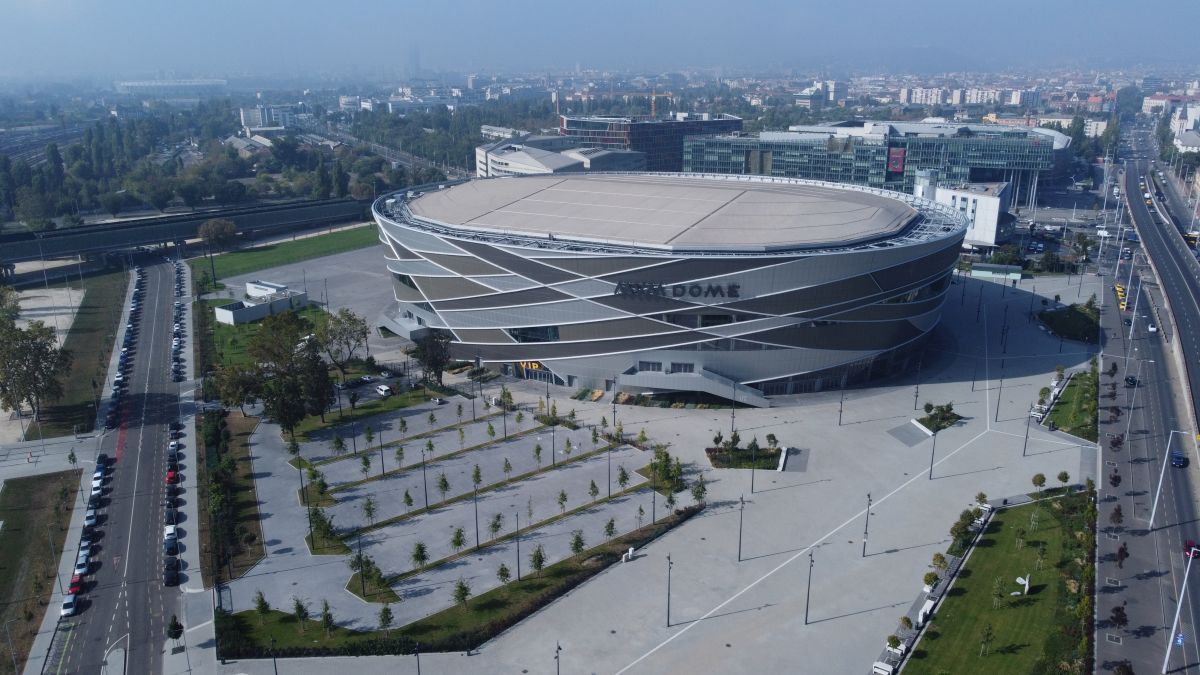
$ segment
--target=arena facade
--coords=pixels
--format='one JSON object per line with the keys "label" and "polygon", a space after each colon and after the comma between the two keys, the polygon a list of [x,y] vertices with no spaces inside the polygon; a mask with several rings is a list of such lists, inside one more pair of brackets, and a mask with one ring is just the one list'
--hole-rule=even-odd
{"label": "arena facade", "polygon": [[387,328],[413,339],[433,329],[448,332],[454,357],[474,361],[507,374],[565,385],[642,393],[702,392],[755,405],[770,405],[769,397],[847,386],[913,368],[921,345],[937,324],[966,230],[966,218],[953,209],[909,195],[872,188],[775,177],[703,174],[628,173],[508,177],[451,182],[383,196],[373,206],[398,304],[383,320]]}

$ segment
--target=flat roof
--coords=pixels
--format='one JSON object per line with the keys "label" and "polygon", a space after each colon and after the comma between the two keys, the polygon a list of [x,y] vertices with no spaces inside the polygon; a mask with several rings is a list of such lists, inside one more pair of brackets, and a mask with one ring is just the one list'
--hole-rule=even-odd
{"label": "flat roof", "polygon": [[916,210],[903,201],[863,191],[802,183],[776,183],[739,181],[710,176],[586,175],[532,176],[479,179],[423,194],[407,202],[414,216],[454,227],[479,231],[592,242],[620,243],[668,249],[774,249],[799,247],[840,246],[897,235],[918,215]]}

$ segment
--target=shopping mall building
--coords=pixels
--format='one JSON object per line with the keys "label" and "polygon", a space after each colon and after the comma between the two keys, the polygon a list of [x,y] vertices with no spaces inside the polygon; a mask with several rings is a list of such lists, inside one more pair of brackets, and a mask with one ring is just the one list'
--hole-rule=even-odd
{"label": "shopping mall building", "polygon": [[434,329],[450,333],[454,355],[514,376],[566,385],[643,393],[701,392],[756,405],[769,405],[767,397],[836,388],[914,368],[921,345],[937,324],[966,228],[965,216],[948,207],[902,193],[872,188],[766,176],[630,173],[509,177],[458,181],[385,196],[373,204],[398,304],[383,317],[387,328],[412,338]]}

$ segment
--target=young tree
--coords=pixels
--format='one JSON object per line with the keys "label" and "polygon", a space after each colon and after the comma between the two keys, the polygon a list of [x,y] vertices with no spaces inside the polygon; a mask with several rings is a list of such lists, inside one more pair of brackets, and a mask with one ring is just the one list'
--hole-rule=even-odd
{"label": "young tree", "polygon": [[435,448],[432,439],[427,439],[424,448],[425,452],[428,454],[429,458],[433,458]]}
{"label": "young tree", "polygon": [[442,497],[442,501],[444,502],[447,494],[451,487],[444,472],[439,475],[436,484],[436,486]]}
{"label": "young tree", "polygon": [[1041,497],[1041,493],[1046,481],[1044,474],[1038,473],[1033,476],[1032,480],[1032,484],[1037,488],[1038,492],[1039,500]]}
{"label": "young tree", "polygon": [[903,629],[907,631],[913,629],[913,623],[911,618],[906,615],[901,617],[899,621],[900,625]]}
{"label": "young tree", "polygon": [[502,469],[506,477],[506,480],[508,480],[513,468],[508,458],[505,456]]}
{"label": "young tree", "polygon": [[673,491],[668,491],[665,501],[668,512],[673,512],[677,502],[677,499]]}
{"label": "young tree", "polygon": [[1109,482],[1111,487],[1115,489],[1121,484],[1122,480],[1121,475],[1115,471],[1109,475]]}
{"label": "young tree", "polygon": [[637,438],[637,444],[640,446],[644,446],[648,442],[648,438],[644,428],[639,431]]}
{"label": "young tree", "polygon": [[454,529],[450,542],[456,553],[460,552],[466,543],[465,533],[463,528],[459,527]]}
{"label": "young tree", "polygon": [[254,597],[254,601],[255,611],[259,618],[260,626],[265,625],[265,620],[271,611],[271,607],[261,590],[256,590]]}
{"label": "young tree", "polygon": [[892,635],[887,636],[886,641],[888,647],[892,649],[896,649],[900,646],[901,642],[900,638],[896,635],[892,634]]}
{"label": "young tree", "polygon": [[334,626],[334,620],[329,603],[325,600],[322,600],[321,623],[325,633],[326,638],[328,638]]}
{"label": "young tree", "polygon": [[489,421],[487,424],[486,430],[490,440],[494,441],[496,433],[495,429],[493,424]]}
{"label": "young tree", "polygon": [[403,445],[397,445],[394,452],[394,457],[398,468],[402,468],[404,459],[404,449]]}
{"label": "young tree", "polygon": [[560,513],[565,513],[565,507],[568,501],[568,497],[565,489],[559,491],[560,492],[557,498],[557,502],[560,507]]}
{"label": "young tree", "polygon": [[1129,556],[1128,548],[1126,543],[1122,543],[1116,553],[1116,560],[1119,568],[1123,568],[1123,563]]}
{"label": "young tree", "polygon": [[301,633],[305,632],[306,624],[309,617],[309,611],[305,602],[297,596],[293,596],[293,604],[292,613],[297,623]]}
{"label": "young tree", "polygon": [[436,426],[437,420],[435,413],[431,411],[428,415],[427,420],[430,427]]}
{"label": "young tree", "polygon": [[778,446],[778,440],[774,433],[768,433],[765,438],[769,448],[774,451]]}
{"label": "young tree", "polygon": [[370,469],[370,457],[366,454],[362,454],[360,457],[360,471],[362,474],[364,479],[368,476]]}
{"label": "young tree", "polygon": [[465,431],[460,427],[457,432],[458,439],[460,443],[460,451],[465,449]]}
{"label": "young tree", "polygon": [[945,555],[939,552],[933,554],[932,561],[932,566],[941,573],[945,573],[948,569],[949,564]]}
{"label": "young tree", "polygon": [[414,570],[423,567],[428,561],[428,550],[423,542],[418,541],[414,544],[410,555],[410,559],[413,564]]}
{"label": "young tree", "polygon": [[534,446],[533,452],[535,460],[539,468],[541,464],[543,451],[542,447],[539,443]]}
{"label": "young tree", "polygon": [[506,585],[509,581],[511,577],[510,569],[502,562],[497,571],[497,578],[502,585]]}
{"label": "young tree", "polygon": [[1064,492],[1065,493],[1067,485],[1070,479],[1070,474],[1066,471],[1060,471],[1056,476],[1059,481]]}
{"label": "young tree", "polygon": [[983,656],[987,654],[989,647],[995,636],[991,623],[987,623],[983,628],[980,635],[981,643],[980,656]]}
{"label": "young tree", "polygon": [[167,626],[166,631],[167,637],[173,641],[178,641],[183,634],[184,628],[178,619],[176,615],[172,614]]}
{"label": "young tree", "polygon": [[1021,527],[1014,528],[1015,544],[1017,550],[1022,550],[1025,544],[1025,539],[1027,533],[1025,529]]}
{"label": "young tree", "polygon": [[530,564],[536,575],[540,573],[544,567],[546,562],[546,556],[542,545],[538,544],[530,554]]}
{"label": "young tree", "polygon": [[585,549],[585,541],[581,530],[573,530],[570,547],[573,554],[578,555]]}
{"label": "young tree", "polygon": [[394,616],[389,603],[385,603],[378,613],[378,620],[379,628],[385,632],[385,636],[388,636],[390,633],[389,629],[393,622]]}
{"label": "young tree", "polygon": [[360,400],[360,394],[357,392],[352,392],[348,395],[347,399],[352,411],[356,409],[357,402]]}
{"label": "young tree", "polygon": [[924,574],[923,579],[925,586],[931,587],[936,584],[939,577],[937,573],[932,571]]}
{"label": "young tree", "polygon": [[456,407],[456,415],[459,423],[461,425],[464,412],[463,403],[459,402]]}
{"label": "young tree", "polygon": [[605,525],[604,532],[606,539],[610,539],[616,534],[615,518],[610,518]]}
{"label": "young tree", "polygon": [[700,474],[697,479],[693,484],[691,488],[691,493],[694,501],[700,505],[704,505],[706,500],[707,488],[703,474]]}
{"label": "young tree", "polygon": [[470,585],[462,578],[460,577],[456,583],[453,592],[453,596],[456,603],[461,605],[465,608],[472,593]]}
{"label": "young tree", "polygon": [[410,494],[407,488],[404,493],[403,500],[406,508],[406,512],[412,508],[413,504],[413,499]]}
{"label": "young tree", "polygon": [[69,464],[73,467],[77,466],[78,460],[73,448],[72,448],[67,456],[67,460]]}
{"label": "young tree", "polygon": [[364,434],[366,444],[364,448],[369,449],[374,439],[375,435],[373,428],[369,425],[366,425]]}
{"label": "young tree", "polygon": [[488,528],[490,536],[495,539],[503,528],[504,520],[503,514],[499,513],[496,513],[489,523]]}
{"label": "young tree", "polygon": [[1128,622],[1126,611],[1124,605],[1118,605],[1113,607],[1110,613],[1110,622],[1115,626],[1122,629]]}
{"label": "young tree", "polygon": [[1123,522],[1123,513],[1121,505],[1117,504],[1112,511],[1109,518],[1111,524],[1117,527],[1121,526]]}
{"label": "young tree", "polygon": [[588,490],[588,493],[592,500],[595,501],[599,494],[600,490],[593,479],[590,483]]}
{"label": "young tree", "polygon": [[593,445],[593,449],[597,448],[600,438],[599,432],[596,427],[593,426],[591,430],[591,440]]}
{"label": "young tree", "polygon": [[367,496],[362,505],[363,516],[367,519],[369,525],[373,525],[376,513],[376,505],[372,496]]}
{"label": "young tree", "polygon": [[473,486],[477,491],[483,480],[481,468],[478,464],[475,464],[472,471],[472,480]]}
{"label": "young tree", "polygon": [[623,491],[626,488],[630,480],[630,476],[627,470],[621,465],[618,466],[618,476],[617,480],[618,484]]}
{"label": "young tree", "polygon": [[518,432],[519,431],[524,421],[525,417],[522,411],[518,411],[515,416],[515,421]]}
{"label": "young tree", "polygon": [[976,494],[975,499],[976,503],[982,506],[987,503],[987,494],[982,491]]}
{"label": "young tree", "polygon": [[571,440],[569,437],[565,439],[564,446],[564,453],[568,456],[570,456],[573,450],[573,445]]}
{"label": "young tree", "polygon": [[401,435],[406,434],[408,429],[407,423],[405,418],[401,417],[398,422],[398,428]]}
{"label": "young tree", "polygon": [[638,528],[641,529],[644,517],[644,510],[643,506],[639,505],[636,518],[637,520]]}

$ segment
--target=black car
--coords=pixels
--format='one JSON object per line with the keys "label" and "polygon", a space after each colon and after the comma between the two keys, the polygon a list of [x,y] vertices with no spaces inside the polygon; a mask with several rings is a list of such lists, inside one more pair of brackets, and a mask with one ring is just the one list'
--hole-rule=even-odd
{"label": "black car", "polygon": [[96,458],[96,462],[98,467],[102,466],[106,466],[108,463],[108,455],[105,453],[99,453]]}
{"label": "black car", "polygon": [[164,569],[163,574],[163,582],[164,586],[175,586],[179,583],[178,574],[174,569]]}
{"label": "black car", "polygon": [[166,509],[164,519],[164,524],[169,525],[177,525],[177,511],[174,509]]}
{"label": "black car", "polygon": [[164,554],[167,556],[176,556],[179,552],[177,540],[171,539],[164,542]]}
{"label": "black car", "polygon": [[1136,387],[1138,384],[1138,379],[1134,376],[1126,376],[1124,379],[1125,385],[1128,387]]}

